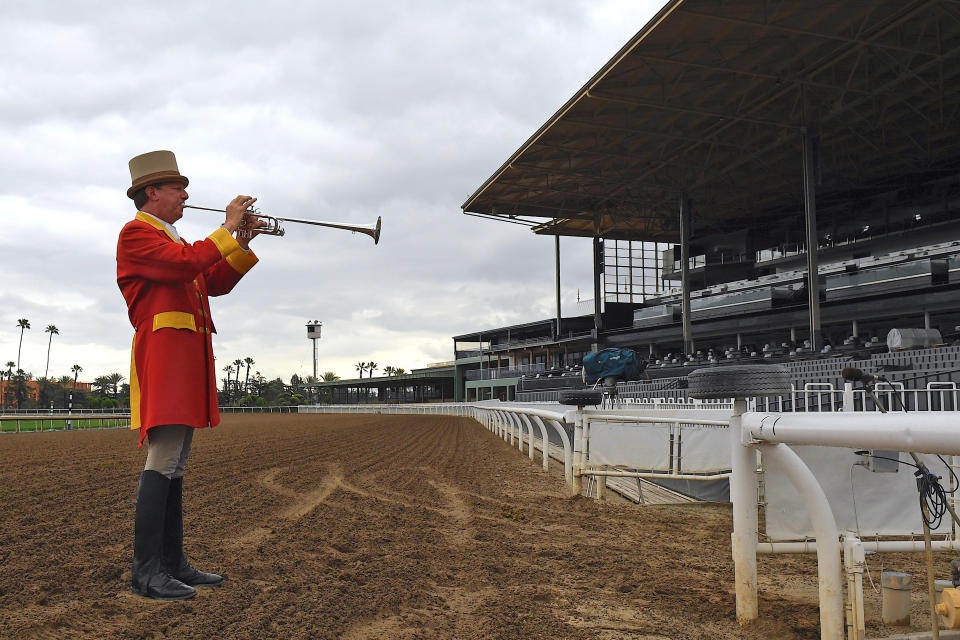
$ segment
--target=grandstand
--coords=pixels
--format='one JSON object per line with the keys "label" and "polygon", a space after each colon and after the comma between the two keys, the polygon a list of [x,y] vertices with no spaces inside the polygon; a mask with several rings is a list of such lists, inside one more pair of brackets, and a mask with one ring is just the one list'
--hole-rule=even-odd
{"label": "grandstand", "polygon": [[[677,294],[656,298],[633,309],[631,325],[615,326],[601,334],[602,343],[633,348],[648,359],[647,376],[655,379],[645,384],[620,385],[622,398],[686,397],[683,379],[690,371],[705,366],[766,362],[790,364],[797,390],[809,383],[830,383],[842,388],[839,371],[849,366],[877,373],[908,388],[923,387],[932,382],[960,382],[960,346],[946,344],[957,339],[956,323],[960,321],[960,273],[955,265],[960,258],[960,241],[950,241],[856,259],[843,256],[836,262],[822,262],[820,272],[826,281],[821,302],[824,346],[816,351],[798,327],[806,313],[805,301],[787,294],[803,278],[795,269],[751,279],[742,279],[691,292],[691,304],[698,349],[690,354],[683,353],[679,318],[673,313],[660,313],[661,308],[679,309]],[[507,327],[454,337],[458,369],[466,384],[463,396],[472,399],[496,398],[538,401],[555,400],[560,390],[583,387],[579,371],[580,361],[595,339],[589,327],[593,317],[563,318],[566,336],[553,337],[554,319],[515,327]],[[885,341],[891,329],[929,328],[938,347],[891,353]],[[465,341],[477,346],[473,351],[460,350]]]}
{"label": "grandstand", "polygon": [[[863,3],[786,1],[772,6],[759,0],[720,4],[701,0],[672,0],[481,185],[462,206],[464,214],[528,225],[536,234],[594,238],[594,314],[570,317],[558,317],[455,336],[456,399],[552,400],[560,390],[580,386],[578,368],[584,352],[611,346],[632,348],[648,361],[648,380],[620,383],[621,398],[685,398],[685,376],[695,368],[759,362],[789,364],[798,393],[809,385],[841,387],[839,372],[847,365],[883,375],[895,386],[922,388],[960,383],[957,339],[960,326],[960,92],[954,59],[960,52],[960,19],[952,2],[880,1]],[[886,337],[926,330],[925,347],[899,351]]]}

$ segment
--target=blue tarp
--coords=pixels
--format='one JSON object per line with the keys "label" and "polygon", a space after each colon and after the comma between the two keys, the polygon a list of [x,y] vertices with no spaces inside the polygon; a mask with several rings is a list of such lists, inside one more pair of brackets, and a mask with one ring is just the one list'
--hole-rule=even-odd
{"label": "blue tarp", "polygon": [[608,376],[612,376],[622,381],[641,379],[641,368],[636,354],[633,350],[621,348],[609,348],[596,352],[592,352],[583,356],[583,373],[586,384],[591,385]]}

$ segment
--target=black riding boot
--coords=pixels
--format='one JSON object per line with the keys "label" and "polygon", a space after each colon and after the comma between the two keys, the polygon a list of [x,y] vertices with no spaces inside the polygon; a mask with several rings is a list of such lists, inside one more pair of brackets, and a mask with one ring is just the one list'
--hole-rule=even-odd
{"label": "black riding boot", "polygon": [[158,472],[152,471],[145,471],[141,474],[138,489],[135,522],[134,555],[131,585],[135,593],[151,598],[163,600],[177,600],[190,598],[195,595],[195,589],[168,575],[163,566],[162,555],[165,514],[170,480]]}
{"label": "black riding boot", "polygon": [[223,577],[217,574],[202,572],[190,565],[183,551],[182,478],[176,478],[171,480],[166,502],[166,511],[163,542],[163,560],[165,570],[176,579],[189,586],[220,586],[223,581]]}

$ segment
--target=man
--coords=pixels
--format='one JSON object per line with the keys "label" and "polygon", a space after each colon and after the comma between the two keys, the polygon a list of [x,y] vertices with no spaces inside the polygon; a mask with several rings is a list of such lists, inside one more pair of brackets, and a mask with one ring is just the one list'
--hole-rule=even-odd
{"label": "man", "polygon": [[[183,552],[182,507],[183,476],[195,428],[212,427],[219,423],[212,336],[215,331],[207,297],[227,294],[258,260],[244,237],[233,237],[244,220],[245,212],[257,199],[239,195],[227,205],[225,222],[205,239],[189,244],[182,240],[173,224],[182,217],[188,179],[180,174],[172,151],[155,151],[134,157],[129,163],[132,184],[127,193],[138,210],[135,219],[127,223],[120,232],[117,250],[117,281],[128,307],[128,314],[135,331],[132,349],[130,388],[132,428],[140,430],[139,445],[148,442],[147,460],[139,481],[136,507],[132,591],[150,598],[170,600],[194,597],[196,585],[219,586],[224,579],[219,575],[201,572],[190,565]],[[258,221],[251,217],[247,220],[256,228]]]}

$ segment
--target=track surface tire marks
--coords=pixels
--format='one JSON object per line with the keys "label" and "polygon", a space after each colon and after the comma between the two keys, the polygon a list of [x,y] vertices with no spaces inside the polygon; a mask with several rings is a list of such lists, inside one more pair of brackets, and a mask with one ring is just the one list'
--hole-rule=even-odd
{"label": "track surface tire marks", "polygon": [[[187,553],[197,566],[229,576],[222,589],[200,589],[194,601],[162,603],[131,596],[128,586],[136,483],[145,452],[136,449],[135,434],[121,430],[0,436],[0,638],[162,638],[205,639],[410,638],[511,639],[818,638],[815,556],[760,556],[761,622],[741,630],[734,618],[729,505],[697,504],[637,507],[568,497],[559,464],[547,473],[470,419],[440,416],[310,415],[226,415],[222,426],[197,433],[184,488]],[[885,557],[887,565],[923,576],[920,554]],[[914,593],[914,630],[925,627],[925,602]],[[901,631],[871,625],[867,634],[875,638]],[[879,602],[868,602],[868,619],[879,620]]]}

